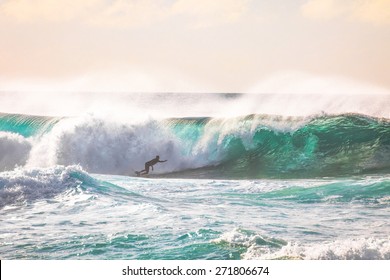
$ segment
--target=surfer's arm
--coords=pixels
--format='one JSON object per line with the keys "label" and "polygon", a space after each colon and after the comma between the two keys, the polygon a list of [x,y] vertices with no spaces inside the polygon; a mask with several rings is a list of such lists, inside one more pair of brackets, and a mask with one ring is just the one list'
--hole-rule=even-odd
{"label": "surfer's arm", "polygon": [[158,161],[161,162],[166,162],[168,160],[161,160],[163,161]]}

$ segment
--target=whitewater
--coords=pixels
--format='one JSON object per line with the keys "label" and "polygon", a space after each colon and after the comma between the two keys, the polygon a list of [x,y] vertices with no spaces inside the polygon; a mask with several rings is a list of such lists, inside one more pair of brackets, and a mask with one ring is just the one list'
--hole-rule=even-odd
{"label": "whitewater", "polygon": [[[390,99],[389,95],[371,96],[335,96],[324,98],[317,95],[282,95],[157,93],[147,94],[107,94],[101,103],[91,100],[89,110],[69,115],[33,115],[25,113],[0,112],[0,255],[1,259],[390,259]],[[156,164],[152,173],[138,178],[134,172],[144,168],[144,163],[158,155],[167,162]]]}

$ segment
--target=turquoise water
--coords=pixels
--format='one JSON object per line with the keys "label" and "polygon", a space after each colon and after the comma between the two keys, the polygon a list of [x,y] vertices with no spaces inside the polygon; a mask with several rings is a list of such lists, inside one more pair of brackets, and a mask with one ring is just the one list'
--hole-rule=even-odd
{"label": "turquoise water", "polygon": [[29,137],[37,134],[41,134],[50,131],[55,124],[59,122],[62,119],[57,117],[34,116],[15,114],[8,114],[0,113],[0,131],[11,132],[19,134],[25,137]]}
{"label": "turquoise water", "polygon": [[[0,118],[0,218],[0,258],[5,259],[390,259],[390,120],[356,114],[324,115],[301,117],[286,117],[274,115],[249,115],[227,118],[180,118],[137,120],[110,120],[89,115],[75,118],[57,118],[2,114]],[[134,171],[143,169],[143,163],[158,154],[168,162],[156,165],[149,177],[134,177]]]}
{"label": "turquoise water", "polygon": [[[208,149],[210,159],[220,158],[214,169],[207,165],[207,176],[213,176],[223,178],[261,178],[270,177],[303,178],[323,176],[347,176],[365,173],[387,173],[390,169],[390,162],[386,159],[390,158],[390,124],[388,120],[372,118],[355,114],[327,116],[318,116],[311,118],[285,118],[277,116],[259,115],[250,115],[238,118],[226,119],[177,119],[170,122],[175,134],[190,147],[187,149],[189,154],[193,153],[194,148],[205,134],[209,134]],[[195,173],[194,177],[198,175],[199,170],[187,174]],[[222,160],[219,154],[223,153]]]}

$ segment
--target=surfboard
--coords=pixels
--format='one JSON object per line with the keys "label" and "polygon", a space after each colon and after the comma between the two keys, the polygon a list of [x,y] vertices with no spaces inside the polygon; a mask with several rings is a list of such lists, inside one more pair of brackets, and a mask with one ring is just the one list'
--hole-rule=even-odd
{"label": "surfboard", "polygon": [[134,173],[136,173],[136,177],[148,178],[152,178],[154,176],[150,174],[142,174],[138,171],[136,172]]}

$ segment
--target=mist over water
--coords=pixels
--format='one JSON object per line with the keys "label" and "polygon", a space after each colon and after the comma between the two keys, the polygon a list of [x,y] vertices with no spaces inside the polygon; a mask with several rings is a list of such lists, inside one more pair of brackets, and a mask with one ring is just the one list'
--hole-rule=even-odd
{"label": "mist over water", "polygon": [[140,87],[128,85],[126,75],[118,75],[114,73],[106,73],[107,79],[100,75],[91,75],[64,81],[56,86],[51,82],[18,81],[8,86],[3,82],[0,86],[0,112],[49,116],[80,116],[88,113],[124,117],[143,119],[148,118],[191,117],[232,117],[253,114],[264,114],[290,116],[305,116],[323,114],[336,114],[353,113],[379,117],[390,118],[390,89],[342,77],[318,76],[300,72],[288,71],[271,75],[237,91],[229,92],[221,91],[217,89],[205,90],[206,87],[189,82],[178,80],[177,84],[186,84],[181,91],[176,87],[169,88],[149,77],[144,83],[159,85],[159,90],[152,90],[145,86],[146,91],[135,91],[130,89]]}
{"label": "mist over water", "polygon": [[50,116],[78,116],[88,114],[101,115],[105,117],[124,117],[135,119],[180,117],[232,117],[253,114],[263,114],[287,116],[307,116],[325,114],[335,114],[354,113],[383,118],[390,118],[390,94],[381,94],[349,95],[337,94],[338,95],[267,93],[263,94],[219,93],[35,93],[0,93],[0,112]]}
{"label": "mist over water", "polygon": [[[390,197],[390,95],[376,91],[343,91],[339,94],[333,89],[327,91],[294,91],[297,87],[287,80],[285,85],[262,85],[251,93],[35,93],[0,92],[0,210],[5,226],[0,230],[1,255],[10,259],[294,259],[390,259],[388,222]],[[144,169],[144,163],[157,155],[168,162],[157,164],[147,178],[134,177],[136,170]]]}

